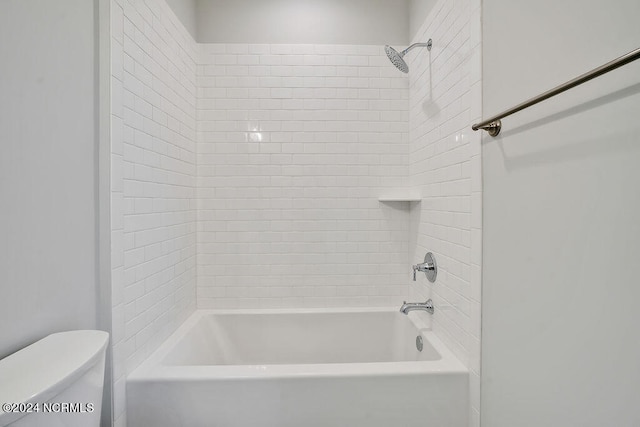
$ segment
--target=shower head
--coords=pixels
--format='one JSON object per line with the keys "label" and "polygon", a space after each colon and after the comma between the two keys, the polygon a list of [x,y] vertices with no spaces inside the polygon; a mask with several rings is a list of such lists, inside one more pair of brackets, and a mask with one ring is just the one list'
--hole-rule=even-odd
{"label": "shower head", "polygon": [[409,51],[416,47],[427,47],[427,50],[430,51],[432,46],[432,41],[430,38],[427,43],[417,43],[413,44],[401,52],[396,51],[394,48],[388,45],[385,46],[385,52],[392,64],[397,68],[404,73],[408,73],[409,69],[407,64],[403,58]]}
{"label": "shower head", "polygon": [[404,54],[399,53],[392,47],[386,44],[385,51],[389,59],[395,67],[404,73],[408,73],[408,66],[403,58]]}

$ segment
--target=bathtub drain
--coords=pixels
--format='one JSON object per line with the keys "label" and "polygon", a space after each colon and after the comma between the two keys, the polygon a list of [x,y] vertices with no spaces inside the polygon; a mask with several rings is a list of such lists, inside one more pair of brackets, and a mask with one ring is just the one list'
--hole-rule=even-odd
{"label": "bathtub drain", "polygon": [[416,346],[417,350],[421,352],[423,349],[423,340],[421,336],[419,334],[416,338]]}

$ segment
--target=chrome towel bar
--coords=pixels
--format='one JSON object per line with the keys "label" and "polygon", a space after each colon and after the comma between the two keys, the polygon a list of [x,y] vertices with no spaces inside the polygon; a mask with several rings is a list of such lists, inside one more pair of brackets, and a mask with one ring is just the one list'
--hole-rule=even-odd
{"label": "chrome towel bar", "polygon": [[497,136],[500,132],[502,124],[501,119],[545,100],[588,81],[620,67],[640,58],[640,47],[603,65],[577,77],[567,82],[528,100],[492,117],[473,125],[472,128],[475,132],[480,129],[485,130],[493,137]]}

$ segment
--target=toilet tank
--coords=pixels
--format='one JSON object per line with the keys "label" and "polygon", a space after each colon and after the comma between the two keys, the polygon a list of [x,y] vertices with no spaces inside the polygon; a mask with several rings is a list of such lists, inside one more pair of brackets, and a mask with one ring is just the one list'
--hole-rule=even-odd
{"label": "toilet tank", "polygon": [[33,344],[5,358],[0,361],[0,426],[25,427],[37,426],[56,427],[98,427],[100,420],[106,349],[110,334],[102,331],[88,330],[80,330],[52,334]]}

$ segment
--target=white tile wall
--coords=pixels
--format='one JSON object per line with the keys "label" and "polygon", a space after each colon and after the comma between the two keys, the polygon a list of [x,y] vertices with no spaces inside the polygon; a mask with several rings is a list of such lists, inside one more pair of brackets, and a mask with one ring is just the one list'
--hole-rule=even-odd
{"label": "white tile wall", "polygon": [[125,375],[136,367],[195,309],[196,237],[195,185],[196,181],[196,108],[196,44],[163,0],[113,0],[111,4],[112,94],[112,211],[113,329],[112,333],[114,382],[114,419],[117,426],[125,426]]}
{"label": "white tile wall", "polygon": [[[162,0],[112,0],[112,223],[114,380],[116,425],[125,425],[125,375],[142,361],[197,305],[202,308],[372,306],[397,305],[408,292],[417,300],[432,296],[437,306],[433,329],[471,369],[471,425],[478,424],[479,390],[481,224],[480,139],[468,126],[480,116],[480,12],[478,0],[440,1],[431,12],[415,41],[435,40],[432,52],[416,50],[409,54],[410,78],[396,70],[388,61],[381,46],[309,45],[196,44]],[[440,269],[438,282],[430,287],[424,278],[408,288],[411,262],[420,262],[427,249],[436,253]],[[422,204],[379,203],[377,197],[408,187],[419,189],[424,197]]]}
{"label": "white tile wall", "polygon": [[202,308],[370,306],[397,305],[407,291],[408,263],[408,205],[400,203],[383,204],[376,197],[392,188],[406,187],[408,142],[408,79],[388,62],[381,46],[202,44],[198,74],[198,306]]}
{"label": "white tile wall", "polygon": [[420,189],[424,198],[419,210],[412,212],[412,240],[409,251],[413,262],[421,262],[425,252],[431,251],[435,253],[439,268],[438,279],[431,285],[423,275],[409,288],[413,299],[432,297],[437,308],[433,320],[433,328],[436,333],[470,369],[470,425],[479,426],[480,390],[480,302],[481,280],[481,182],[480,133],[471,131],[470,125],[481,117],[480,4],[479,0],[440,0],[433,8],[413,42],[433,40],[432,52],[416,50],[407,55],[410,68],[410,147],[409,166],[412,185]]}

